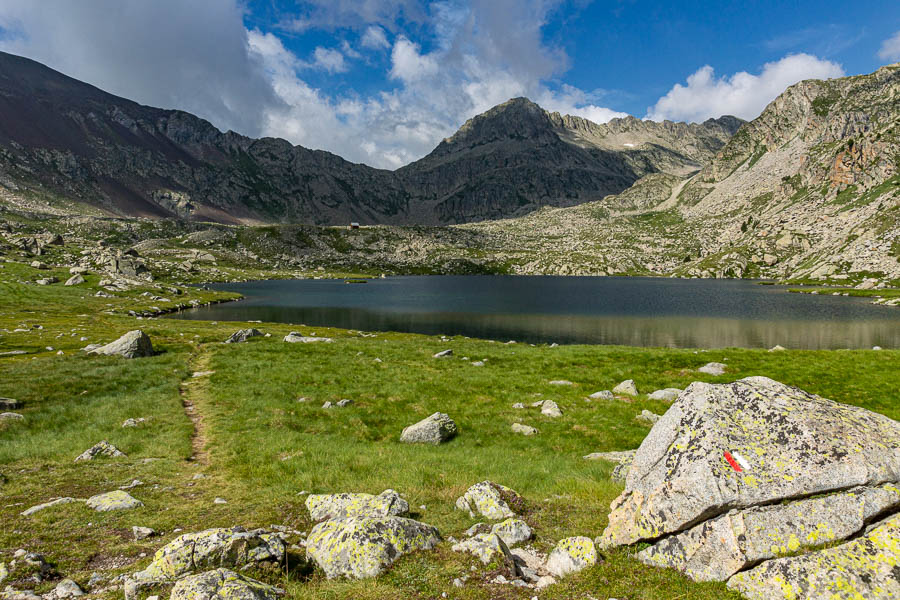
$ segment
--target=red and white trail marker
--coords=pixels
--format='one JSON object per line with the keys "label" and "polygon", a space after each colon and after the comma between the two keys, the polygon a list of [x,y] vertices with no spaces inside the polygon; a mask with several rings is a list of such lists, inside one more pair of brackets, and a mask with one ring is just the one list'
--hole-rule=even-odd
{"label": "red and white trail marker", "polygon": [[750,467],[745,458],[736,452],[730,452],[726,450],[723,452],[723,456],[735,472],[739,473],[749,469]]}

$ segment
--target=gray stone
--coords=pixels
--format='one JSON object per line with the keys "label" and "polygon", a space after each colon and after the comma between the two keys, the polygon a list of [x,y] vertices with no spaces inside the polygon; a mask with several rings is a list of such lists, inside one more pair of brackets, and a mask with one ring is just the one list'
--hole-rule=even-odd
{"label": "gray stone", "polygon": [[88,498],[86,502],[87,506],[98,512],[103,512],[134,509],[143,506],[143,503],[136,499],[126,492],[122,490],[115,490],[110,492],[99,494]]}
{"label": "gray stone", "polygon": [[75,274],[66,281],[64,285],[67,286],[73,286],[82,284],[86,281],[83,276],[79,274]]}
{"label": "gray stone", "polygon": [[528,540],[532,538],[533,532],[526,522],[520,519],[511,518],[503,521],[492,526],[490,533],[498,536],[509,546],[517,544]]}
{"label": "gray stone", "polygon": [[274,587],[245,576],[223,568],[213,570],[186,577],[175,583],[170,596],[170,600],[276,600],[279,591]]}
{"label": "gray stone", "polygon": [[676,388],[664,388],[666,389],[656,390],[647,397],[651,400],[658,400],[666,402],[674,402],[683,390]]}
{"label": "gray stone", "polygon": [[336,404],[337,407],[345,407],[353,403],[354,402],[350,399],[340,399]]}
{"label": "gray stone", "polygon": [[433,358],[440,358],[449,357],[453,355],[453,350],[451,349],[447,349],[442,351],[438,352],[433,355]]}
{"label": "gray stone", "polygon": [[293,343],[301,343],[305,344],[314,343],[333,343],[333,338],[310,336],[304,336],[296,332],[291,332],[284,338],[284,342]]}
{"label": "gray stone", "polygon": [[644,409],[640,414],[636,416],[636,420],[650,425],[654,425],[660,419],[660,415],[658,415],[648,410]]}
{"label": "gray stone", "polygon": [[231,335],[224,343],[242,343],[254,337],[260,337],[265,334],[254,328],[248,328],[239,330]]}
{"label": "gray stone", "polygon": [[434,549],[440,541],[440,535],[435,527],[410,519],[394,516],[379,518],[361,517],[327,520],[315,526],[308,536],[306,546],[308,558],[314,560],[329,578],[344,577],[358,579],[375,577],[402,556],[417,551]]}
{"label": "gray stone", "polygon": [[343,493],[323,495],[319,494],[312,494],[307,497],[305,504],[313,521],[354,517],[375,517],[404,516],[408,514],[409,504],[394,490],[388,489],[377,495],[362,493]]}
{"label": "gray stone", "polygon": [[900,490],[894,484],[886,484],[879,487],[863,487],[822,497],[811,498],[789,503],[733,511],[702,523],[686,531],[664,538],[638,554],[638,559],[647,565],[677,569],[697,581],[725,581],[734,574],[761,561],[800,550],[803,546],[814,546],[845,539],[863,530],[868,522],[879,515],[900,508]]}
{"label": "gray stone", "polygon": [[573,382],[566,380],[550,380],[552,381],[548,381],[549,385],[562,386],[573,386],[574,384]]}
{"label": "gray stone", "polygon": [[436,412],[425,419],[407,427],[401,433],[400,441],[408,443],[418,443],[439,444],[449,440],[457,435],[457,427],[454,421],[447,415],[443,413]]}
{"label": "gray stone", "polygon": [[582,570],[597,563],[598,559],[598,554],[593,541],[589,538],[580,536],[562,539],[550,554],[547,561],[546,568],[551,575],[559,578]]}
{"label": "gray stone", "polygon": [[501,520],[516,516],[509,504],[517,505],[523,500],[513,489],[488,481],[484,481],[475,484],[468,489],[465,494],[456,500],[456,508],[469,512],[470,516],[474,517],[476,513],[492,520]]}
{"label": "gray stone", "polygon": [[10,412],[2,412],[0,415],[0,421],[19,421],[24,420],[24,416],[18,413]]}
{"label": "gray stone", "polygon": [[127,333],[112,343],[90,350],[89,353],[103,355],[117,355],[129,358],[147,357],[152,356],[154,352],[150,338],[142,330],[134,330]]}
{"label": "gray stone", "polygon": [[500,561],[515,574],[519,574],[520,572],[515,560],[507,545],[500,536],[492,533],[477,534],[468,539],[453,545],[450,549],[455,552],[465,552],[475,555],[483,564],[488,564],[496,559]]}
{"label": "gray stone", "polygon": [[538,433],[537,429],[533,427],[518,423],[511,424],[511,429],[514,433],[518,433],[526,436],[530,436],[534,435]]}
{"label": "gray stone", "polygon": [[651,540],[682,530],[727,511],[858,486],[896,482],[900,477],[900,423],[864,409],[837,403],[763,377],[752,377],[728,384],[692,383],[657,423],[637,451],[622,495],[612,503],[609,524],[602,536],[603,545],[629,544],[643,540]]}
{"label": "gray stone", "polygon": [[555,401],[551,400],[545,400],[541,406],[541,413],[547,416],[554,418],[561,417],[562,413],[559,407]]}
{"label": "gray stone", "polygon": [[135,540],[139,541],[150,537],[156,535],[156,532],[152,528],[136,526],[132,526],[132,532]]}
{"label": "gray stone", "polygon": [[123,422],[122,427],[125,428],[133,428],[137,427],[142,423],[146,422],[146,418],[130,418]]}
{"label": "gray stone", "polygon": [[54,284],[59,282],[59,279],[53,276],[49,277],[36,280],[36,284],[45,286]]}
{"label": "gray stone", "polygon": [[606,390],[601,390],[590,395],[589,398],[593,400],[610,400],[614,399],[614,395],[612,391]]}
{"label": "gray stone", "polygon": [[78,584],[73,579],[66,578],[59,582],[55,588],[53,593],[57,599],[62,600],[83,596],[84,592]]}
{"label": "gray stone", "polygon": [[97,457],[122,457],[127,456],[114,446],[108,442],[104,440],[93,446],[74,459],[74,462],[90,461]]}
{"label": "gray stone", "polygon": [[78,502],[84,502],[84,500],[80,500],[72,497],[63,497],[44,503],[33,506],[27,509],[20,514],[23,516],[29,516],[35,513],[55,506]]}
{"label": "gray stone", "polygon": [[715,376],[720,376],[724,374],[727,368],[726,364],[715,362],[711,362],[697,369],[698,372],[707,374]]}
{"label": "gray stone", "polygon": [[728,587],[741,593],[749,600],[780,600],[859,599],[887,599],[900,598],[900,578],[897,573],[900,562],[900,513],[883,521],[862,537],[838,546],[803,555],[769,560],[750,570],[738,573],[729,580]]}
{"label": "gray stone", "polygon": [[639,395],[639,393],[634,380],[630,379],[622,382],[613,388],[612,392],[618,395],[635,396]]}

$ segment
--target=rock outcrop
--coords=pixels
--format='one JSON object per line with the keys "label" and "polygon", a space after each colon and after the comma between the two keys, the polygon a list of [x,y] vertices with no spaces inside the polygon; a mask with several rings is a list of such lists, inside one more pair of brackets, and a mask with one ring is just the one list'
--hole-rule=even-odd
{"label": "rock outcrop", "polygon": [[343,493],[326,495],[312,494],[307,497],[306,506],[310,513],[310,517],[315,521],[365,516],[374,517],[405,516],[409,510],[409,505],[398,493],[393,490],[388,489],[377,495],[361,493]]}
{"label": "rock outcrop", "polygon": [[142,330],[135,330],[127,333],[118,339],[106,345],[94,349],[89,352],[90,354],[111,355],[116,355],[131,359],[135,358],[152,356],[154,352],[150,338]]}
{"label": "rock outcrop", "polygon": [[457,435],[458,431],[456,423],[446,414],[437,412],[419,422],[404,428],[400,437],[400,442],[413,443],[423,443],[436,445],[448,441]]}

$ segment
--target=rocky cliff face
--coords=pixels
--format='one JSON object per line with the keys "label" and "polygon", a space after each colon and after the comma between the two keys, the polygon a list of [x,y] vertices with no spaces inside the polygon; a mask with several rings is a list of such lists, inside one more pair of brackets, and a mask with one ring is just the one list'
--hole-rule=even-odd
{"label": "rocky cliff face", "polygon": [[0,53],[0,182],[10,188],[42,188],[115,215],[156,217],[171,216],[224,222],[389,223],[446,224],[515,216],[546,206],[570,206],[624,191],[642,176],[660,172],[682,174],[698,170],[728,139],[740,122],[732,117],[697,125],[619,120],[603,126],[578,118],[551,114],[525,99],[515,99],[474,118],[423,159],[394,172],[352,164],[333,154],[299,147],[277,138],[252,139],[230,132],[223,134],[209,123],[188,113],[147,107],[111,95],[24,58]]}

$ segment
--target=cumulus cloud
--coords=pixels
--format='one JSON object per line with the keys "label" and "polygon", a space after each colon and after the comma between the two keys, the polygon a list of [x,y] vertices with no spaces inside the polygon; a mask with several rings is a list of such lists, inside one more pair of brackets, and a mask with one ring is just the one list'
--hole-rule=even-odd
{"label": "cumulus cloud", "polygon": [[406,84],[412,82],[435,75],[438,69],[437,61],[434,56],[420,54],[420,46],[401,36],[394,45],[391,56],[392,67],[390,73],[390,77],[403,80]]}
{"label": "cumulus cloud", "polygon": [[261,64],[248,53],[248,35],[243,23],[243,11],[235,0],[153,0],[121,0],[116,2],[53,0],[3,0],[0,4],[0,27],[6,32],[0,39],[0,49],[32,58],[77,79],[88,82],[112,93],[154,106],[183,109],[209,120],[218,127],[256,136],[261,132],[264,119],[263,112],[280,107],[281,101],[268,82]]}
{"label": "cumulus cloud", "polygon": [[884,60],[891,61],[900,61],[900,30],[892,36],[884,41],[881,46],[878,53],[878,57]]}
{"label": "cumulus cloud", "polygon": [[687,85],[677,84],[653,106],[649,108],[647,118],[655,120],[679,120],[697,122],[728,114],[749,120],[758,116],[766,106],[789,86],[802,80],[840,77],[844,75],[842,67],[836,63],[807,54],[792,54],[778,61],[765,64],[760,74],[755,75],[742,71],[730,76],[717,77],[709,64],[701,68],[687,78]]}
{"label": "cumulus cloud", "polygon": [[322,47],[317,47],[314,52],[314,57],[313,66],[333,73],[345,72],[348,68],[344,60],[344,56],[339,50],[329,49]]}
{"label": "cumulus cloud", "polygon": [[360,42],[362,46],[369,49],[378,50],[389,48],[390,44],[383,28],[374,25],[368,27],[361,38]]}

